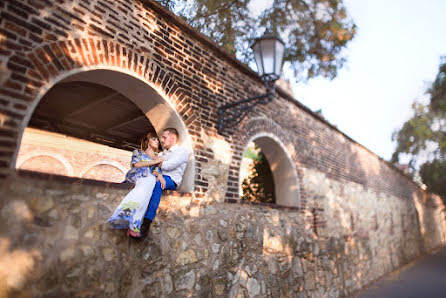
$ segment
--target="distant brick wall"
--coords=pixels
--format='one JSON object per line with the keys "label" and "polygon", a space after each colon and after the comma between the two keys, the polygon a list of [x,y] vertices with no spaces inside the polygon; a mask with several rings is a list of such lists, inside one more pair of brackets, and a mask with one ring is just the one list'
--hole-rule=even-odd
{"label": "distant brick wall", "polygon": [[75,177],[92,179],[109,182],[115,182],[119,183],[125,180],[125,174],[130,168],[131,152],[117,149],[106,146],[85,141],[59,134],[28,128],[23,135],[17,160],[16,167],[22,170],[30,170],[34,171]]}

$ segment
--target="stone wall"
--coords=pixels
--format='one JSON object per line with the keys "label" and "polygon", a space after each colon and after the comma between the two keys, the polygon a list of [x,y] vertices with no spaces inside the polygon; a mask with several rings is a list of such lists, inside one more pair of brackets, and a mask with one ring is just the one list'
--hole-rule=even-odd
{"label": "stone wall", "polygon": [[[19,176],[2,183],[0,190],[1,201],[0,210],[0,293],[5,297],[21,294],[34,296],[155,297],[202,296],[225,297],[296,297],[336,297],[348,295],[426,251],[445,242],[444,207],[419,205],[417,210],[411,202],[373,192],[353,183],[343,184],[329,179],[322,173],[306,169],[305,182],[310,192],[325,208],[324,221],[314,225],[314,212],[290,208],[273,208],[259,204],[243,204],[222,202],[210,197],[197,198],[189,194],[172,193],[163,197],[158,214],[147,239],[140,241],[127,237],[124,231],[110,231],[104,223],[128,191],[120,185],[110,184],[89,185],[95,181],[60,179],[54,176],[50,178]],[[419,212],[424,212],[429,221],[417,221]]]}

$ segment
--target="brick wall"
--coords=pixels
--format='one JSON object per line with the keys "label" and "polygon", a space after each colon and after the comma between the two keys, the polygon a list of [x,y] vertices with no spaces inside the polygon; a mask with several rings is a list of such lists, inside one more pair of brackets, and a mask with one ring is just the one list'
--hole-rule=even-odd
{"label": "brick wall", "polygon": [[[245,141],[255,132],[263,131],[275,134],[294,152],[293,158],[297,166],[319,169],[334,179],[357,182],[369,188],[404,198],[417,190],[416,186],[392,166],[382,160],[346,136],[283,92],[277,94],[274,101],[266,106],[257,107],[238,128],[220,137],[216,131],[216,110],[219,105],[245,98],[263,91],[260,81],[253,72],[217,47],[213,42],[196,32],[182,21],[150,1],[10,1],[1,3],[1,64],[4,69],[0,91],[0,111],[3,120],[0,132],[0,158],[1,176],[6,177],[8,168],[13,168],[20,135],[40,97],[53,85],[70,72],[80,71],[87,67],[111,67],[124,70],[158,86],[167,96],[183,120],[193,141],[197,160],[196,191],[202,193],[207,191],[208,180],[200,174],[201,163],[207,163],[212,156],[201,139],[203,131],[210,135],[223,138],[231,144],[232,158],[228,180],[227,198],[238,198],[238,174]],[[305,194],[303,185],[300,193]]]}

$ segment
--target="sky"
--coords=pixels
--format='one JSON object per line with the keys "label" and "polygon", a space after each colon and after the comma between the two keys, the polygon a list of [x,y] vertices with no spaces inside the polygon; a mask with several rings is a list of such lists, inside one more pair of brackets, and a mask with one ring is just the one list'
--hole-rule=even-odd
{"label": "sky", "polygon": [[441,55],[446,55],[446,0],[344,0],[349,13],[358,27],[354,40],[350,42],[346,50],[348,60],[345,66],[338,72],[338,77],[331,81],[323,78],[313,79],[306,83],[292,83],[292,89],[296,99],[314,111],[321,109],[323,116],[345,134],[380,157],[389,160],[396,146],[391,140],[392,132],[400,128],[411,115],[411,106],[415,99],[427,101],[427,97],[424,94],[429,82],[433,81],[437,75]]}

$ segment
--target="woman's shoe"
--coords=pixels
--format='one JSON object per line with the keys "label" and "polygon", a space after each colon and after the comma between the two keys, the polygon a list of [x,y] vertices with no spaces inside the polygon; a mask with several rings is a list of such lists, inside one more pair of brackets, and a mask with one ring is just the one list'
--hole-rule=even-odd
{"label": "woman's shoe", "polygon": [[127,231],[127,235],[134,238],[140,238],[141,236],[142,235],[138,232],[136,232],[132,230],[128,229]]}

